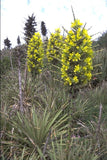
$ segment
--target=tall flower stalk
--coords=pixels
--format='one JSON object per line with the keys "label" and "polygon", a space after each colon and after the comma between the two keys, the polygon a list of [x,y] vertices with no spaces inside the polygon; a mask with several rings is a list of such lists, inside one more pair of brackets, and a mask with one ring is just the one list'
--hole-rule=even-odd
{"label": "tall flower stalk", "polygon": [[64,83],[71,86],[71,85],[82,84],[87,84],[87,82],[91,79],[92,75],[91,72],[93,68],[92,65],[93,52],[92,47],[91,37],[89,36],[87,31],[83,25],[80,21],[81,20],[75,19],[73,23],[71,25],[71,29],[68,33],[66,37],[63,51],[61,61],[62,61],[61,74],[62,74],[61,76],[64,81]]}
{"label": "tall flower stalk", "polygon": [[63,36],[59,33],[61,32],[59,28],[55,30],[55,33],[52,33],[48,42],[47,51],[46,53],[48,61],[55,65],[57,65],[61,59],[61,55],[63,46]]}
{"label": "tall flower stalk", "polygon": [[41,73],[43,66],[44,51],[43,50],[43,44],[39,33],[35,33],[32,37],[29,42],[27,54],[27,59],[28,71],[32,73],[33,76],[39,74],[37,73]]}

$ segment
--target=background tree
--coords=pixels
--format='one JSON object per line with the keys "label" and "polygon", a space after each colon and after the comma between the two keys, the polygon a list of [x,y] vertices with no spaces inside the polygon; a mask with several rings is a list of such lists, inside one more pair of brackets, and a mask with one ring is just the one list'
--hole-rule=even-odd
{"label": "background tree", "polygon": [[12,44],[11,43],[9,39],[7,37],[4,41],[4,43],[5,47],[10,48]]}
{"label": "background tree", "polygon": [[37,26],[37,23],[35,21],[35,17],[33,13],[30,17],[29,15],[28,18],[26,21],[24,29],[25,33],[24,31],[25,39],[25,40],[28,45],[28,43],[31,38],[33,34],[34,36],[35,31],[36,33],[37,31],[35,27]]}

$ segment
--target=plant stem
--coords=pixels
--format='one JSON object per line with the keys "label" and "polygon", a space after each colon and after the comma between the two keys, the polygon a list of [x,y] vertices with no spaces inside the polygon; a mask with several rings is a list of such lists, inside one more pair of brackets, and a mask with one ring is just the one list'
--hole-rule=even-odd
{"label": "plant stem", "polygon": [[22,93],[22,89],[21,76],[21,68],[20,55],[19,50],[18,52],[18,70],[19,84],[19,90],[20,104],[20,111],[23,112],[24,110],[23,111],[23,106]]}
{"label": "plant stem", "polygon": [[27,81],[27,59],[26,62],[25,67],[24,80],[24,92],[26,93]]}
{"label": "plant stem", "polygon": [[13,70],[13,66],[12,61],[11,50],[9,54],[10,60],[10,61],[12,72]]}

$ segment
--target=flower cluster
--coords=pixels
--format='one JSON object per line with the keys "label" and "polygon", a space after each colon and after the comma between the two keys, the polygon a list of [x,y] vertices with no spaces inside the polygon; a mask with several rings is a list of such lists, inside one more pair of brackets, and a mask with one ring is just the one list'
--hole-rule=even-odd
{"label": "flower cluster", "polygon": [[55,32],[56,33],[52,33],[48,42],[47,50],[46,54],[49,62],[52,62],[56,64],[57,61],[61,59],[61,52],[63,45],[63,37],[64,36],[60,35],[61,30],[60,32],[60,29],[56,29]]}
{"label": "flower cluster", "polygon": [[27,54],[27,59],[28,71],[34,74],[37,74],[41,72],[43,67],[43,63],[44,53],[42,41],[39,33],[37,31],[32,37],[29,42]]}
{"label": "flower cluster", "polygon": [[63,81],[64,79],[65,84],[71,85],[80,84],[85,84],[90,80],[92,76],[91,73],[92,68],[93,70],[92,63],[93,54],[91,38],[88,34],[87,30],[83,27],[82,28],[83,24],[77,19],[71,24],[71,29],[68,33],[66,37],[64,47],[63,49],[61,61],[62,61],[62,65],[61,72]]}

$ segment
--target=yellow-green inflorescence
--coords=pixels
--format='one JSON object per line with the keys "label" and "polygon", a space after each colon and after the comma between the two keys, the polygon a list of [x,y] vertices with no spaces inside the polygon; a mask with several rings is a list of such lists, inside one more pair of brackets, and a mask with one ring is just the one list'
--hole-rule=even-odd
{"label": "yellow-green inflorescence", "polygon": [[91,72],[93,68],[92,66],[92,62],[93,54],[91,38],[88,34],[87,30],[84,28],[82,23],[77,19],[75,19],[73,23],[71,25],[71,29],[68,33],[65,40],[64,47],[61,60],[62,62],[61,74],[62,78],[63,79],[65,84],[71,85],[82,84],[87,84],[87,82],[91,79],[92,75]]}
{"label": "yellow-green inflorescence", "polygon": [[47,53],[46,51],[47,58],[49,62],[54,62],[52,63],[57,64],[55,63],[61,60],[61,55],[63,44],[63,36],[59,33],[61,32],[59,28],[55,30],[55,33],[52,33],[49,39],[47,49]]}
{"label": "yellow-green inflorescence", "polygon": [[43,67],[43,63],[44,53],[42,40],[40,35],[37,31],[32,37],[29,42],[27,54],[27,61],[28,71],[32,73],[37,74],[41,72]]}

